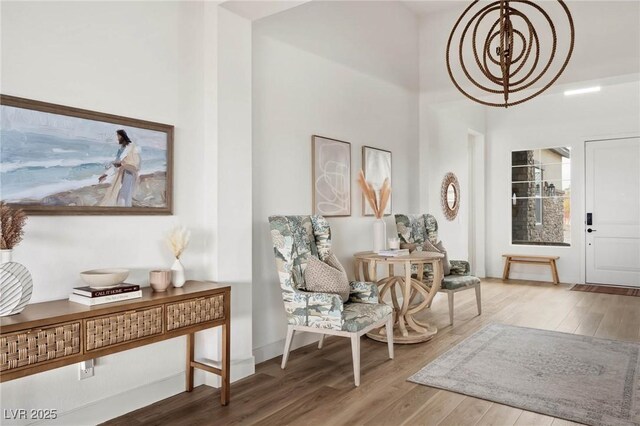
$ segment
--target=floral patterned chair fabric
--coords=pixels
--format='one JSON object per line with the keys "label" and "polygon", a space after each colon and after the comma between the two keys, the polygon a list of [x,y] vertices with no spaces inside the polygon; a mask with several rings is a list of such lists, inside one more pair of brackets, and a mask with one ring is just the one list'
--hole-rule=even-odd
{"label": "floral patterned chair fabric", "polygon": [[[293,330],[315,328],[319,333],[344,335],[355,333],[360,336],[374,327],[384,326],[385,322],[392,321],[392,307],[379,302],[378,286],[374,283],[357,281],[350,282],[350,300],[344,303],[338,294],[311,292],[306,291],[304,272],[310,255],[325,261],[331,251],[331,232],[329,224],[324,217],[317,215],[313,216],[271,216],[269,219],[277,270],[289,327],[283,362],[284,369],[290,341],[293,337]],[[359,367],[356,376],[356,385],[359,385]],[[389,355],[392,357],[392,342]]]}
{"label": "floral patterned chair fabric", "polygon": [[[438,225],[434,216],[430,214],[418,215],[395,214],[398,236],[402,245],[419,251],[423,250],[423,245],[426,240],[435,245],[438,241]],[[479,315],[481,311],[480,288],[480,279],[474,276],[470,275],[470,266],[469,262],[462,260],[450,260],[451,267],[451,271],[449,275],[443,277],[441,291],[449,293],[450,315],[450,321],[453,325],[453,293],[460,290],[475,288]],[[433,281],[433,271],[430,265],[425,265],[423,280],[429,287]]]}

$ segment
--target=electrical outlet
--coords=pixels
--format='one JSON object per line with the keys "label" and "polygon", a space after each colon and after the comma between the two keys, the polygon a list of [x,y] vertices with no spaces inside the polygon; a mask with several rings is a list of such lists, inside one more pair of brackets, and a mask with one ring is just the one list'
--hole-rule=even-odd
{"label": "electrical outlet", "polygon": [[86,360],[88,361],[84,361],[79,364],[79,380],[83,380],[94,376],[94,360]]}

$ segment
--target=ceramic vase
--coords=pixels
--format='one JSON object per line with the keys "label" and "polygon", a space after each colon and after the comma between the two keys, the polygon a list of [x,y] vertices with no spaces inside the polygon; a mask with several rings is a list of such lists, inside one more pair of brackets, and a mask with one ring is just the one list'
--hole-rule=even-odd
{"label": "ceramic vase", "polygon": [[0,250],[0,316],[5,316],[19,313],[23,310],[30,300],[33,289],[32,278],[26,267],[21,264],[12,261],[12,249],[4,250]]}
{"label": "ceramic vase", "polygon": [[3,249],[1,250],[0,251],[0,264],[2,264],[7,263],[12,261],[12,249]]}
{"label": "ceramic vase", "polygon": [[173,278],[172,283],[174,287],[178,288],[183,286],[185,282],[185,271],[183,266],[179,258],[176,258],[171,268],[173,274]]}
{"label": "ceramic vase", "polygon": [[386,225],[383,219],[376,219],[373,224],[373,250],[376,251],[384,250],[386,247],[386,243],[387,239],[386,234]]}

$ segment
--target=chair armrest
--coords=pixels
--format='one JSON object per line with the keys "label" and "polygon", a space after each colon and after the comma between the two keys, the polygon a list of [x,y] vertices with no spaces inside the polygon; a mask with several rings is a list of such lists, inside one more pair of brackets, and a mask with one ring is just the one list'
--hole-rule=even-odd
{"label": "chair armrest", "polygon": [[296,290],[292,292],[283,293],[284,302],[289,324],[300,325],[329,329],[341,330],[343,321],[342,314],[344,308],[342,300],[339,295],[330,293],[308,292]]}
{"label": "chair armrest", "polygon": [[451,260],[450,262],[451,266],[451,270],[450,275],[468,275],[470,272],[470,266],[469,262],[460,260]]}
{"label": "chair armrest", "polygon": [[379,304],[379,292],[378,288],[376,284],[371,282],[355,281],[350,281],[350,290],[349,301],[351,302],[358,303]]}

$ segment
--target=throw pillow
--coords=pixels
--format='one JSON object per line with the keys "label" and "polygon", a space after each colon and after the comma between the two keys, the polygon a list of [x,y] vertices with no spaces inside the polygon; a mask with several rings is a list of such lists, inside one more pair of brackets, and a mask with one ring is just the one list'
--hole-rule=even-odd
{"label": "throw pillow", "polygon": [[411,253],[417,249],[418,245],[419,244],[413,243],[401,243],[400,246],[401,249],[408,249],[410,253]]}
{"label": "throw pillow", "polygon": [[444,276],[450,275],[451,271],[451,265],[449,261],[447,252],[443,245],[442,241],[440,241],[434,245],[429,241],[425,241],[423,245],[423,251],[434,252],[444,254],[444,258],[442,258],[443,274]]}
{"label": "throw pillow", "polygon": [[338,294],[345,303],[349,298],[350,290],[349,281],[343,267],[334,255],[332,254],[327,258],[326,263],[311,255],[308,259],[304,275],[305,275],[306,289],[313,292],[331,293]]}
{"label": "throw pillow", "polygon": [[443,271],[443,272],[445,276],[450,275],[451,271],[451,265],[449,261],[447,251],[444,246],[441,240],[435,246],[440,252],[444,254],[444,258],[442,259]]}
{"label": "throw pillow", "polygon": [[428,240],[423,243],[423,250],[428,252],[432,252],[441,253],[441,250],[435,246],[429,241]]}

